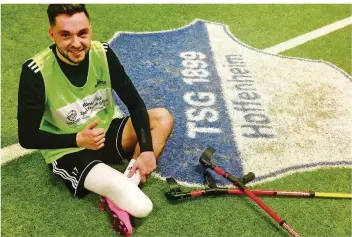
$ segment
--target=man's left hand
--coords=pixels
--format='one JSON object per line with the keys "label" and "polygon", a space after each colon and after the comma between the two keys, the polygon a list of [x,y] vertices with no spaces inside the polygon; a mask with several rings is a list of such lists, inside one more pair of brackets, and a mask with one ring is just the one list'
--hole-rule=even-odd
{"label": "man's left hand", "polygon": [[144,151],[146,152],[142,152],[134,164],[128,175],[128,177],[132,177],[132,176],[136,170],[139,170],[140,175],[141,179],[141,182],[145,183],[147,178],[156,168],[156,159],[153,152],[151,151]]}

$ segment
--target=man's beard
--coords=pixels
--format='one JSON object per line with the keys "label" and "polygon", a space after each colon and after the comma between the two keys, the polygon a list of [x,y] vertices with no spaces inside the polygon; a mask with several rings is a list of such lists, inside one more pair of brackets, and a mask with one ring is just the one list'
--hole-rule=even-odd
{"label": "man's beard", "polygon": [[81,62],[85,60],[86,55],[79,61],[74,61],[69,57],[68,53],[66,53],[62,52],[60,48],[56,45],[57,49],[62,56],[70,62],[74,64],[82,63]]}

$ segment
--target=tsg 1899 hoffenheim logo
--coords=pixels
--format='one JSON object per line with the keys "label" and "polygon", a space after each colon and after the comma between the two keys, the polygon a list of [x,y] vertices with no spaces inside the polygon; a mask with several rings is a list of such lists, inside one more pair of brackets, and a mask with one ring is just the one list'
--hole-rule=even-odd
{"label": "tsg 1899 hoffenheim logo", "polygon": [[[243,44],[230,33],[228,27],[222,24],[198,20],[180,29],[162,32],[142,33],[117,33],[110,43],[110,47],[115,51],[149,108],[160,106],[168,108],[175,117],[175,129],[159,163],[157,174],[163,177],[173,177],[182,182],[203,184],[202,174],[197,168],[199,157],[205,148],[209,146],[214,147],[217,151],[214,158],[216,163],[238,176],[251,171],[257,175],[256,182],[263,181],[292,172],[328,166],[352,166],[351,148],[352,120],[352,100],[351,77],[340,69],[327,62],[309,60],[272,55]],[[219,178],[218,182],[227,182]]]}

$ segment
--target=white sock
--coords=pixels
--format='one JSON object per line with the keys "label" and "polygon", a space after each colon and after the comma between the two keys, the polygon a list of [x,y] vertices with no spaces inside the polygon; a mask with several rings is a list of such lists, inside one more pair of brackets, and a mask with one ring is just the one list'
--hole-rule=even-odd
{"label": "white sock", "polygon": [[99,163],[92,168],[87,175],[83,185],[86,189],[98,194],[106,197],[113,201],[117,206],[126,211],[132,215],[136,217],[145,217],[152,211],[153,205],[150,199],[127,177],[117,170],[103,163]]}
{"label": "white sock", "polygon": [[[135,172],[130,178],[131,181],[138,186],[140,182],[140,174],[138,168]],[[132,168],[134,163],[135,163],[136,160],[135,159],[131,159],[124,173],[124,175],[126,175],[127,176]]]}

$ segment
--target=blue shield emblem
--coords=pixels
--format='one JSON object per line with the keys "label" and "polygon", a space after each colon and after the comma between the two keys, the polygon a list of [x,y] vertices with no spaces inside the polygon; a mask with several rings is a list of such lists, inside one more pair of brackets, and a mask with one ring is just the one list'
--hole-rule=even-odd
{"label": "blue shield emblem", "polygon": [[[109,43],[121,62],[146,104],[147,108],[165,107],[172,113],[175,119],[174,130],[159,161],[156,175],[163,178],[172,177],[186,184],[203,184],[203,175],[198,160],[203,151],[210,146],[217,150],[214,157],[214,162],[236,176],[241,176],[251,171],[257,175],[253,183],[260,182],[294,172],[329,166],[352,166],[350,150],[352,129],[352,102],[351,77],[340,69],[331,64],[324,62],[272,55],[243,44],[230,33],[226,25],[200,20],[196,20],[191,24],[179,29],[161,32],[141,33],[118,32]],[[230,185],[225,179],[217,178],[219,184]]]}

